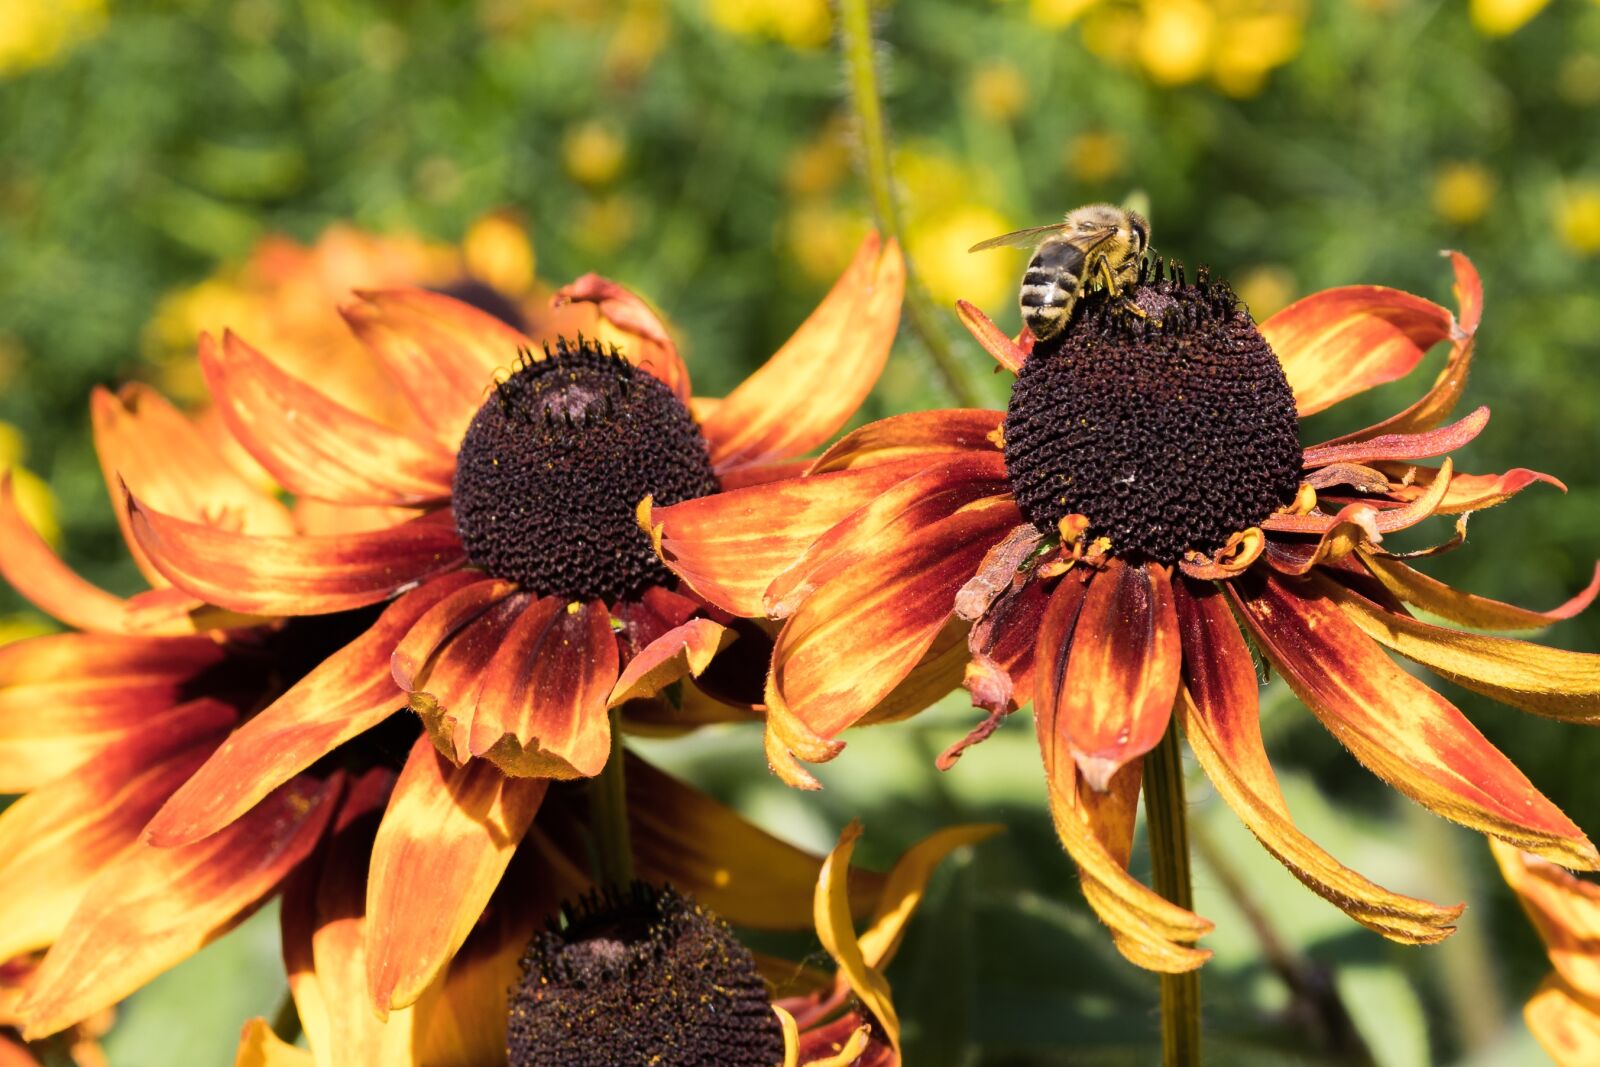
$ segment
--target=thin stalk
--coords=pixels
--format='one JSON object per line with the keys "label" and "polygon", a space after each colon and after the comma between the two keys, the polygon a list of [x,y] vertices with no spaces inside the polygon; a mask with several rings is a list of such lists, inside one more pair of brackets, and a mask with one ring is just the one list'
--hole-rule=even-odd
{"label": "thin stalk", "polygon": [[871,24],[870,0],[840,0],[841,44],[850,85],[852,106],[859,130],[864,169],[880,231],[888,237],[898,240],[906,257],[907,275],[905,310],[912,328],[927,350],[947,391],[961,407],[980,407],[981,398],[968,379],[937,318],[937,314],[906,250],[902,223],[897,202],[889,146],[888,124],[878,84]]}
{"label": "thin stalk", "polygon": [[619,710],[614,708],[610,712],[611,749],[606,765],[599,775],[592,779],[590,792],[591,828],[594,838],[594,871],[596,882],[601,886],[627,887],[633,880],[633,863],[626,796],[625,761]]}
{"label": "thin stalk", "polygon": [[[1176,719],[1170,722],[1160,744],[1146,756],[1144,764],[1144,791],[1154,887],[1164,898],[1187,910],[1192,910],[1192,888],[1188,846],[1187,813]],[[1163,1058],[1164,1067],[1200,1067],[1201,1008],[1198,970],[1180,974],[1160,975]]]}

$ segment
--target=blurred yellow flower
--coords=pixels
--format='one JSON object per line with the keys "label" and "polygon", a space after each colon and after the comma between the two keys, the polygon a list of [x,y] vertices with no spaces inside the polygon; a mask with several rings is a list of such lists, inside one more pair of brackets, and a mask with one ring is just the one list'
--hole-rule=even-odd
{"label": "blurred yellow flower", "polygon": [[1236,279],[1235,290],[1258,323],[1292,302],[1298,294],[1298,286],[1292,272],[1285,266],[1273,264],[1262,264],[1251,268]]}
{"label": "blurred yellow flower", "polygon": [[1572,182],[1559,192],[1556,210],[1557,227],[1562,240],[1573,250],[1583,255],[1600,254],[1600,179],[1587,178]]}
{"label": "blurred yellow flower", "polygon": [[967,252],[973,244],[1008,230],[1010,226],[1007,219],[996,211],[978,205],[958,205],[934,214],[907,227],[907,249],[932,299],[938,306],[951,307],[958,298],[991,305],[1006,302],[1019,282],[1020,266],[1015,257],[995,253],[976,255]]}
{"label": "blurred yellow flower", "polygon": [[1431,190],[1431,199],[1434,210],[1444,221],[1459,226],[1470,225],[1480,220],[1489,208],[1496,189],[1496,179],[1482,164],[1470,161],[1458,161],[1444,164],[1435,172]]}
{"label": "blurred yellow flower", "polygon": [[1009,123],[1020,115],[1029,102],[1028,84],[1022,71],[1014,62],[998,59],[980,64],[971,76],[967,89],[967,96],[972,107],[983,118],[999,123]]}
{"label": "blurred yellow flower", "polygon": [[1067,171],[1079,182],[1088,185],[1104,184],[1122,173],[1126,165],[1126,146],[1124,138],[1117,134],[1105,131],[1087,131],[1073,137],[1068,141],[1064,161]]}
{"label": "blurred yellow flower", "polygon": [[869,228],[867,218],[859,212],[849,211],[821,200],[811,200],[798,203],[790,211],[785,226],[785,242],[789,257],[808,279],[819,282],[829,281],[838,276]]}
{"label": "blurred yellow flower", "polygon": [[23,515],[45,540],[53,546],[59,544],[60,534],[55,496],[45,482],[22,465],[26,449],[22,434],[14,425],[0,421],[0,474],[10,473],[20,510]]}
{"label": "blurred yellow flower", "polygon": [[49,64],[68,49],[100,32],[105,22],[104,0],[4,0],[0,5],[0,77]]}
{"label": "blurred yellow flower", "polygon": [[1200,0],[1149,0],[1144,6],[1144,15],[1137,48],[1139,61],[1154,82],[1167,85],[1183,84],[1196,80],[1204,74],[1209,62],[1217,20],[1215,10]]}
{"label": "blurred yellow flower", "polygon": [[529,291],[535,285],[536,261],[533,247],[521,222],[509,213],[501,212],[487,215],[472,224],[461,243],[468,274],[503,293],[514,294]]}
{"label": "blurred yellow flower", "polygon": [[1548,0],[1471,0],[1470,11],[1473,24],[1482,33],[1489,36],[1501,36],[1511,34],[1528,22],[1546,6]]}
{"label": "blurred yellow flower", "polygon": [[620,171],[626,155],[626,144],[615,128],[602,120],[587,120],[567,129],[562,142],[562,157],[567,174],[582,184],[593,186],[605,185],[614,180]]}
{"label": "blurred yellow flower", "polygon": [[1040,26],[1056,28],[1068,25],[1097,4],[1100,0],[1030,0],[1030,19]]}
{"label": "blurred yellow flower", "polygon": [[707,0],[707,14],[713,24],[726,32],[742,36],[760,37],[781,42],[797,49],[819,48],[830,43],[833,25],[831,10],[826,0]]}
{"label": "blurred yellow flower", "polygon": [[837,114],[828,120],[817,134],[792,151],[785,170],[785,185],[789,194],[800,198],[815,197],[834,190],[851,170],[851,120],[847,115]]}

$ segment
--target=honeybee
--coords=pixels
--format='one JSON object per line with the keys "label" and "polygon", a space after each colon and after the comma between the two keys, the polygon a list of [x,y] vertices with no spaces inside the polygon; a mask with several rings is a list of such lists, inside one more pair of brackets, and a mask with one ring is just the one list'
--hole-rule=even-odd
{"label": "honeybee", "polygon": [[[1091,288],[1102,288],[1115,297],[1137,281],[1141,258],[1149,246],[1150,224],[1138,213],[1102,202],[1069,211],[1060,223],[1020,230],[977,243],[968,252],[997,248],[1037,246],[1024,275],[1019,301],[1023,321],[1038,341],[1050,340],[1064,329],[1078,300]],[[1142,310],[1125,298],[1129,310],[1143,317]]]}

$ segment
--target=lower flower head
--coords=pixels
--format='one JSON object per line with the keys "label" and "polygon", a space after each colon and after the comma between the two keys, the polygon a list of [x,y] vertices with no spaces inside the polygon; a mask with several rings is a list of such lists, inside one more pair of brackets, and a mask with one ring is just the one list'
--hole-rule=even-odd
{"label": "lower flower head", "polygon": [[470,561],[493,576],[512,580],[539,594],[579,599],[636,596],[651,585],[670,585],[672,577],[655,556],[633,512],[645,495],[671,504],[718,490],[705,440],[687,408],[664,383],[593,342],[561,339],[539,359],[526,354],[475,415],[460,446],[452,490],[456,526]]}
{"label": "lower flower head", "polygon": [[1131,298],[1145,317],[1130,310],[1121,298],[1091,297],[1058,345],[1037,346],[1017,377],[1004,423],[1006,469],[1020,512],[1048,537],[1068,515],[1088,516],[1090,537],[1107,536],[1114,554],[1175,564],[1189,549],[1209,553],[1294,498],[1301,470],[1295,401],[1276,357],[1228,286],[1202,279],[1194,286],[1164,279],[1135,288]]}

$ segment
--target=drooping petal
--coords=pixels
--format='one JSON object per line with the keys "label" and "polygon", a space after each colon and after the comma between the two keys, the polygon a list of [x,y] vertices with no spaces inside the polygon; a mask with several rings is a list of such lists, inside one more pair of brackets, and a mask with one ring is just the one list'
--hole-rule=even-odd
{"label": "drooping petal", "polygon": [[[460,627],[409,685],[409,707],[419,715],[439,752],[460,765],[471,758],[471,731],[473,715],[488,675],[488,666],[507,639],[510,630],[526,611],[538,610],[531,594],[519,593],[496,602],[483,611],[473,594],[475,590],[470,586],[435,607],[413,629],[430,630],[439,611],[458,612],[456,605],[470,599],[477,615]],[[399,681],[403,672],[395,671]]]}
{"label": "drooping petal", "polygon": [[349,324],[404,393],[415,412],[445,448],[455,450],[469,422],[483,402],[497,372],[513,363],[520,349],[532,348],[533,340],[493,316],[450,297],[414,288],[377,291],[358,291],[356,300],[339,309]]}
{"label": "drooping petal", "polygon": [[1260,331],[1278,357],[1296,399],[1297,411],[1303,418],[1353,395],[1409,374],[1432,346],[1451,337],[1457,326],[1454,317],[1445,308],[1405,292],[1380,286],[1356,285],[1322,291],[1302,299],[1271,316],[1260,325]]}
{"label": "drooping petal", "polygon": [[926,892],[927,884],[935,869],[956,849],[977,844],[1001,832],[1004,828],[997,824],[971,824],[946,828],[921,840],[900,857],[890,871],[871,922],[858,940],[866,966],[878,968],[886,967],[898,948],[907,923]]}
{"label": "drooping petal", "polygon": [[366,898],[365,947],[368,991],[379,1014],[412,1005],[462,944],[478,919],[542,801],[548,784],[547,780],[509,778],[487,761],[473,760],[457,768],[437,752],[427,737],[419,737],[395,786],[374,842]]}
{"label": "drooping petal", "polygon": [[583,276],[557,291],[552,298],[552,306],[559,309],[575,303],[593,304],[598,312],[601,340],[616,345],[625,359],[654,376],[668,386],[681,401],[688,403],[691,396],[690,376],[664,324],[654,310],[640,296],[615,282],[592,273]]}
{"label": "drooping petal", "polygon": [[1389,434],[1341,444],[1314,446],[1304,450],[1302,462],[1303,467],[1310,469],[1337,463],[1366,464],[1381,461],[1405,461],[1443,455],[1462,447],[1477,437],[1488,423],[1490,414],[1488,406],[1480,406],[1464,418],[1443,428],[1410,434]]}
{"label": "drooping petal", "polygon": [[1583,994],[1557,975],[1552,975],[1544,981],[1524,1007],[1524,1016],[1529,1029],[1558,1067],[1588,1067],[1600,1060],[1600,999]]}
{"label": "drooping petal", "polygon": [[1369,637],[1460,685],[1515,707],[1554,719],[1600,725],[1600,654],[1574,652],[1496,636],[1469,633],[1437,626],[1388,610],[1350,589],[1317,575],[1311,588],[1338,605],[1351,622]]}
{"label": "drooping petal", "polygon": [[1249,652],[1221,592],[1180,582],[1175,589],[1183,642],[1185,684],[1177,709],[1191,749],[1222,797],[1268,851],[1305,885],[1364,925],[1400,943],[1432,943],[1449,935],[1464,906],[1445,907],[1385,890],[1338,862],[1295,827],[1263,745],[1259,725],[1258,684]]}
{"label": "drooping petal", "polygon": [[[455,456],[435,439],[421,437],[381,424],[336,402],[306,382],[289,375],[235,335],[227,333],[220,348],[203,336],[198,355],[211,395],[231,433],[280,484],[297,495],[346,504],[394,506],[413,505],[449,498]],[[140,492],[141,499],[170,514],[185,515]],[[139,493],[139,483],[130,479],[130,486]]]}
{"label": "drooping petal", "polygon": [[135,731],[78,769],[27,794],[0,813],[0,933],[0,961],[48,946],[59,936],[96,875],[136,842],[141,828],[162,803],[206,758],[236,719],[235,709],[214,700],[199,700],[183,706],[157,729]]}
{"label": "drooping petal", "polygon": [[[849,824],[841,833],[838,842],[823,864],[814,895],[814,922],[823,947],[838,965],[839,972],[857,998],[880,1023],[890,1044],[898,1055],[900,1045],[900,1028],[888,983],[880,971],[868,962],[856,933],[849,903],[848,871],[855,844],[863,831],[859,821]],[[893,941],[885,935],[881,940]],[[886,950],[888,944],[877,946]]]}
{"label": "drooping petal", "polygon": [[665,508],[641,506],[640,521],[655,540],[658,554],[696,593],[714,605],[748,618],[764,616],[763,595],[775,576],[799,559],[809,545],[842,519],[900,481],[928,466],[924,459],[911,458],[860,470],[842,471],[750,487],[698,498]]}
{"label": "drooping petal", "polygon": [[1004,420],[1004,412],[982,409],[953,409],[906,413],[872,422],[848,434],[822,454],[810,467],[813,475],[923,457],[930,462],[966,452],[1000,452],[997,436]]}
{"label": "drooping petal", "polygon": [[1314,586],[1294,586],[1269,574],[1249,582],[1235,581],[1227,586],[1258,644],[1303,701],[1358,760],[1394,788],[1443,817],[1573,867],[1600,868],[1600,854],[1577,827],[1545,797],[1451,703],[1393,663],[1335,602]]}
{"label": "drooping petal", "polygon": [[[1437,514],[1459,514],[1498,506],[1534,484],[1549,484],[1563,492],[1567,491],[1566,485],[1553,476],[1524,468],[1514,468],[1501,474],[1452,474],[1436,510]],[[1391,485],[1388,496],[1393,499],[1409,502],[1432,492],[1441,474],[1440,468],[1424,465],[1383,464],[1383,468],[1390,477]]]}
{"label": "drooping petal", "polygon": [[423,588],[437,588],[448,593],[436,600],[412,624],[392,646],[391,671],[395,683],[408,692],[414,692],[433,663],[433,657],[449,639],[489,610],[516,593],[518,588],[514,582],[484,577],[474,570],[442,577],[426,584]]}
{"label": "drooping petal", "polygon": [[662,635],[639,652],[622,671],[606,703],[615,706],[628,700],[652,696],[667,686],[687,676],[697,677],[709,667],[713,658],[737,637],[737,631],[708,619],[697,617]]}
{"label": "drooping petal", "polygon": [[957,316],[961,322],[985,350],[1001,367],[1015,375],[1019,373],[1029,354],[1009,337],[976,306],[964,300],[958,300],[956,304]]}
{"label": "drooping petal", "polygon": [[465,580],[465,576],[449,575],[428,583],[391,604],[369,630],[315,668],[285,694],[234,732],[205,764],[169,799],[147,828],[147,840],[158,847],[183,845],[208,837],[233,821],[285,782],[340,745],[372,727],[405,705],[406,697],[390,675],[390,655],[397,640],[416,619]]}
{"label": "drooping petal", "polygon": [[126,502],[134,535],[156,566],[177,586],[211,603],[238,611],[274,615],[322,614],[377,603],[415,583],[459,566],[465,557],[448,510],[431,514],[391,528],[366,533],[326,537],[257,537],[232,533],[168,516],[147,507],[130,495]]}
{"label": "drooping petal", "polygon": [[1459,624],[1476,629],[1505,630],[1539,629],[1558,621],[1573,618],[1588,608],[1600,592],[1600,562],[1596,565],[1592,579],[1587,587],[1559,606],[1543,611],[1524,608],[1457,590],[1396,560],[1363,553],[1362,561],[1376,578],[1392,593],[1406,603]]}
{"label": "drooping petal", "polygon": [[1600,885],[1577,878],[1553,863],[1492,839],[1490,846],[1501,871],[1545,945],[1550,958],[1561,979],[1585,996],[1600,999],[1600,894]]}
{"label": "drooping petal", "polygon": [[54,1033],[116,1002],[246,918],[312,850],[328,824],[344,782],[338,772],[323,782],[303,776],[284,786],[242,818],[211,838],[182,848],[160,849],[140,843],[101,871],[39,969],[21,1010],[30,1038]]}
{"label": "drooping petal", "polygon": [[888,357],[898,326],[906,269],[896,241],[881,244],[877,234],[869,234],[832,290],[786,343],[767,362],[724,398],[702,427],[710,447],[713,464],[720,470],[770,459],[799,456],[825,441],[852,416],[875,384]]}
{"label": "drooping petal", "polygon": [[1021,520],[1014,503],[1008,495],[980,499],[918,529],[887,554],[860,560],[817,588],[789,619],[776,641],[771,678],[791,713],[819,736],[831,737],[866,713],[901,681],[920,660],[950,617],[956,592],[973,573],[989,548]]}

